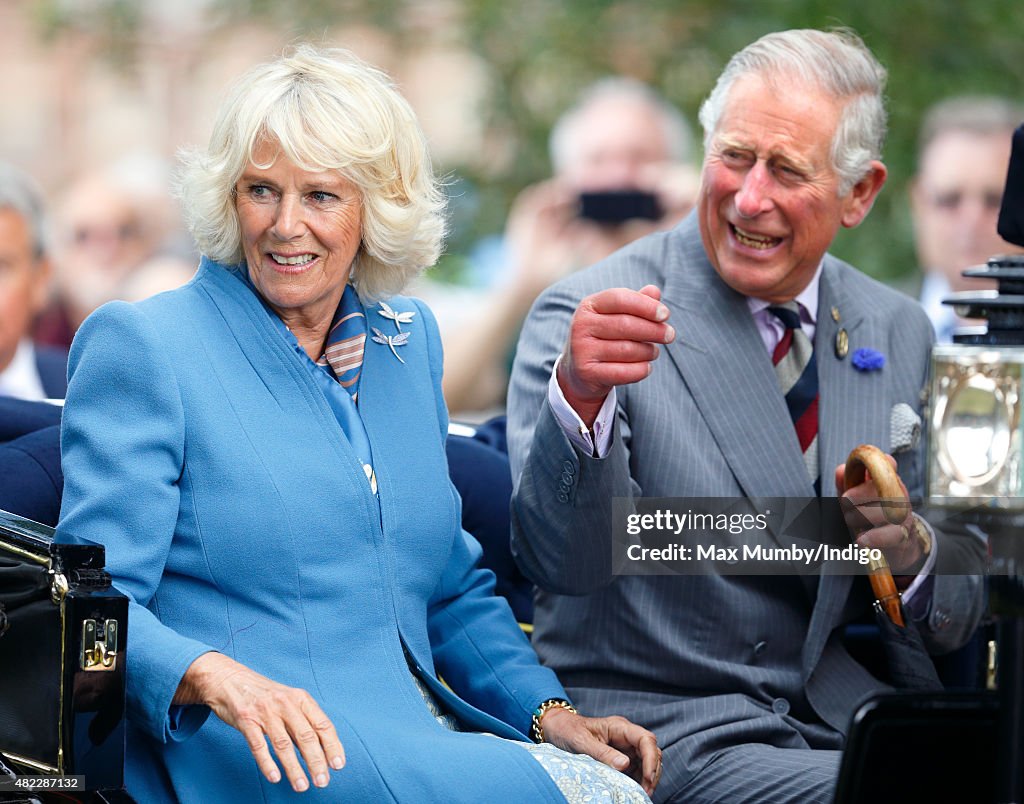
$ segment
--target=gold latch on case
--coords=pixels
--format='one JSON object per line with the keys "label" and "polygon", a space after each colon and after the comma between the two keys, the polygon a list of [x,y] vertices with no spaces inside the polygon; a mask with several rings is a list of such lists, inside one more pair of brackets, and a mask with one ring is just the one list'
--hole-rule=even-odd
{"label": "gold latch on case", "polygon": [[83,623],[82,648],[80,665],[83,671],[110,671],[115,669],[117,654],[117,639],[118,625],[116,620],[108,619],[100,623],[92,619],[85,619]]}
{"label": "gold latch on case", "polygon": [[60,605],[64,599],[69,589],[69,585],[65,576],[61,573],[56,573],[51,570],[52,581],[51,586],[51,599],[54,604]]}

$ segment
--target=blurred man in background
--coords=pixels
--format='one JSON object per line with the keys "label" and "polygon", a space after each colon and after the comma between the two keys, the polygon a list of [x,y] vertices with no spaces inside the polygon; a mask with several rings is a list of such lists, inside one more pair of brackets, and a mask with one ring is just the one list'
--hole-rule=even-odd
{"label": "blurred man in background", "polygon": [[41,193],[28,175],[10,165],[0,163],[0,395],[32,400],[63,397],[66,390],[67,351],[61,349],[40,347],[33,343],[30,332],[34,319],[46,303],[51,275],[47,222]]}
{"label": "blurred man in background", "polygon": [[[136,272],[155,257],[176,249],[174,238],[180,227],[165,165],[160,160],[143,155],[125,157],[108,168],[88,171],[72,182],[55,212],[57,239],[55,282],[57,294],[37,325],[36,336],[41,343],[68,346],[82,321],[94,310],[107,301],[137,296],[130,284]],[[158,289],[163,290],[182,284],[176,280]]]}
{"label": "blurred man in background", "polygon": [[996,225],[1007,172],[1013,131],[1024,119],[1024,107],[1002,98],[961,96],[948,99],[936,104],[926,113],[919,136],[917,173],[911,185],[910,196],[917,254],[923,274],[921,301],[934,325],[938,342],[950,342],[953,329],[965,322],[958,319],[952,307],[941,303],[951,291],[973,290],[989,286],[983,282],[964,278],[961,274],[964,269],[982,264],[993,255],[1021,252],[997,236]]}
{"label": "blurred man in background", "polygon": [[453,416],[482,411],[494,412],[503,408],[512,354],[520,326],[536,296],[557,279],[599,260],[647,233],[672,227],[693,207],[699,177],[693,165],[693,135],[682,114],[648,86],[632,79],[613,76],[591,85],[554,125],[549,144],[554,177],[523,190],[513,204],[505,229],[503,269],[493,288],[481,297],[430,290],[430,302],[437,312],[445,349],[444,393]]}

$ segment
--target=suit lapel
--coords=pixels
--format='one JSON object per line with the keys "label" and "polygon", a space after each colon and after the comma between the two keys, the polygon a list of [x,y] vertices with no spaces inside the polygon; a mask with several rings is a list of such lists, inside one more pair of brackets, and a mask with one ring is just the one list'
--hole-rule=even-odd
{"label": "suit lapel", "polygon": [[[889,450],[889,402],[885,393],[884,371],[861,372],[854,368],[852,357],[857,348],[883,349],[886,345],[886,335],[879,322],[872,317],[846,292],[838,266],[830,257],[826,257],[819,296],[818,324],[815,340],[820,392],[819,415],[819,440],[823,483],[828,480],[828,493],[832,492],[831,479],[838,464],[844,463],[851,449],[863,443],[870,443],[884,450]],[[849,343],[849,354],[842,358],[837,354],[836,339],[840,329],[845,329]],[[837,312],[839,321],[834,320],[833,309]]]}
{"label": "suit lapel", "polygon": [[[809,497],[814,495],[792,423],[767,352],[744,298],[722,282],[705,256],[699,236],[685,237],[684,242],[693,243],[680,264],[668,272],[662,299],[673,312],[671,320],[677,331],[677,339],[665,349],[715,438],[745,496]],[[696,229],[695,217],[688,223]]]}
{"label": "suit lapel", "polygon": [[[890,447],[889,418],[889,401],[885,392],[884,371],[863,372],[855,369],[852,360],[853,353],[859,348],[884,349],[889,344],[881,323],[870,315],[865,305],[846,291],[839,263],[826,255],[819,294],[818,324],[814,342],[819,374],[819,439],[823,494],[834,494],[833,479],[836,466],[844,463],[850,451],[859,444],[871,443],[887,451]],[[826,569],[821,578],[817,600],[804,650],[804,669],[809,673],[817,663],[831,631],[840,620],[855,576],[847,574],[829,574]],[[847,331],[848,353],[841,357],[836,348],[839,329]]]}
{"label": "suit lapel", "polygon": [[[746,496],[811,497],[813,491],[771,362],[744,298],[722,283],[704,254],[699,237],[680,238],[692,245],[683,253],[681,263],[668,272],[662,299],[671,308],[678,339],[665,350],[694,400]],[[834,470],[857,444],[868,442],[889,449],[887,401],[881,372],[857,372],[850,358],[857,348],[883,349],[887,344],[879,324],[844,289],[838,264],[827,256],[822,274],[815,344],[821,398],[819,409],[820,470],[825,494],[831,493]],[[805,668],[815,667],[831,630],[840,619],[854,577],[843,574],[826,574],[822,577],[804,651]],[[850,353],[840,358],[835,347],[839,328],[846,329]],[[833,320],[832,307],[837,309],[840,321]]]}

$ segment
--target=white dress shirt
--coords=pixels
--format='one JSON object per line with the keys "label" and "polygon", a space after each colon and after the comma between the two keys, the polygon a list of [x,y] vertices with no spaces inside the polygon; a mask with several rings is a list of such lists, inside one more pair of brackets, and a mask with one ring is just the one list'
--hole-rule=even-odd
{"label": "white dress shirt", "polygon": [[37,367],[35,349],[31,339],[22,339],[19,344],[12,360],[8,366],[0,372],[0,395],[36,401],[47,399]]}

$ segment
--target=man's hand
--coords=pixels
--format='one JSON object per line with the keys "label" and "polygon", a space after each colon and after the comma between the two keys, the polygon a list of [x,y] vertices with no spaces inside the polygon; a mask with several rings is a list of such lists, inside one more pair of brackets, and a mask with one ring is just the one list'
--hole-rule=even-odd
{"label": "man's hand", "polygon": [[[868,472],[864,482],[850,489],[845,488],[844,464],[836,468],[836,487],[842,498],[842,508],[847,525],[854,535],[856,544],[864,548],[881,548],[894,574],[915,574],[924,562],[924,555],[920,544],[914,536],[915,524],[907,490],[901,479],[899,481],[902,503],[907,513],[905,519],[899,524],[891,524],[883,513],[880,495]],[[895,470],[896,460],[887,454],[886,458]],[[883,501],[892,504],[897,501],[887,498]]]}
{"label": "man's hand", "polygon": [[309,783],[295,752],[297,745],[316,787],[326,787],[329,781],[328,764],[337,771],[345,764],[344,751],[333,725],[307,691],[278,684],[221,653],[209,652],[197,658],[187,670],[174,698],[176,704],[205,703],[222,721],[242,732],[262,774],[273,784],[281,780],[281,774],[267,746],[268,737],[294,791],[301,792],[309,788]]}
{"label": "man's hand", "polygon": [[588,426],[592,425],[607,394],[615,386],[639,381],[647,377],[652,369],[651,363],[658,355],[658,345],[673,342],[676,332],[667,322],[669,309],[660,302],[661,291],[653,285],[647,285],[639,291],[622,288],[607,289],[586,297],[581,301],[571,321],[569,333],[557,374],[559,386],[568,403]]}
{"label": "man's hand", "polygon": [[561,708],[554,708],[547,711],[541,719],[544,740],[572,753],[586,754],[621,772],[625,773],[641,784],[647,794],[651,795],[658,783],[662,772],[661,753],[654,734],[622,717],[588,718]]}
{"label": "man's hand", "polygon": [[509,214],[505,234],[510,257],[510,277],[508,290],[523,300],[525,311],[540,292],[561,278],[606,256],[612,250],[604,250],[600,244],[600,229],[591,222],[578,217],[579,196],[559,181],[549,180],[526,188],[516,197]]}

